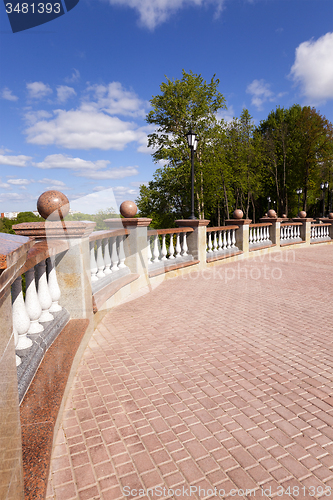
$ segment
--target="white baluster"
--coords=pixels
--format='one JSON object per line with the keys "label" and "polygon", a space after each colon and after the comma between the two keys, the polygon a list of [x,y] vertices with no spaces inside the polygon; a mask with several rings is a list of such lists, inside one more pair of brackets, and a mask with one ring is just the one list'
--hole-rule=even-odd
{"label": "white baluster", "polygon": [[228,230],[227,233],[228,233],[227,236],[227,248],[230,249],[231,247],[231,236],[230,234],[231,230]]}
{"label": "white baluster", "polygon": [[261,243],[264,239],[263,236],[263,230],[262,226],[260,226],[259,230],[260,238]]}
{"label": "white baluster", "polygon": [[99,281],[96,275],[98,268],[97,270],[97,265],[95,255],[95,248],[94,250],[95,245],[95,241],[91,241],[90,244],[90,262],[91,278],[91,282]]}
{"label": "white baluster", "polygon": [[37,293],[35,279],[35,271],[34,266],[25,273],[26,284],[26,288],[25,303],[27,312],[30,319],[30,326],[27,334],[41,333],[44,329],[44,328],[38,321],[42,313],[42,309],[40,305]]}
{"label": "white baluster", "polygon": [[218,232],[214,231],[213,249],[215,249],[212,251],[216,251],[218,250],[217,237],[217,233]]}
{"label": "white baluster", "polygon": [[102,240],[102,244],[104,256],[104,274],[107,275],[112,274],[111,267],[111,259],[109,247],[109,238],[106,238]]}
{"label": "white baluster", "polygon": [[224,230],[223,233],[223,249],[225,250],[227,247],[227,230]]}
{"label": "white baluster", "polygon": [[119,268],[126,268],[125,261],[126,257],[124,247],[124,241],[126,237],[126,235],[123,235],[118,237],[119,241]]}
{"label": "white baluster", "polygon": [[282,224],[280,227],[280,241],[283,241],[284,237],[284,228]]}
{"label": "white baluster", "polygon": [[182,257],[181,256],[181,252],[180,239],[180,233],[177,233],[176,240],[176,258]]}
{"label": "white baluster", "polygon": [[222,236],[222,232],[220,229],[218,232],[218,251],[221,251],[223,248]]}
{"label": "white baluster", "polygon": [[209,232],[208,235],[208,253],[211,253],[212,251],[213,246],[212,243],[211,232]]}
{"label": "white baluster", "polygon": [[164,233],[162,236],[162,244],[161,253],[162,257],[161,260],[163,261],[167,260],[167,255],[166,240],[166,236]]}
{"label": "white baluster", "polygon": [[52,298],[49,289],[47,281],[46,266],[46,261],[41,261],[36,267],[37,275],[37,279],[38,287],[37,285],[38,293],[38,298],[42,309],[42,313],[39,319],[40,322],[44,322],[51,321],[54,319],[53,315],[49,311],[52,304]]}
{"label": "white baluster", "polygon": [[169,255],[169,259],[172,259],[176,258],[174,256],[174,249],[173,238],[174,234],[172,234],[174,233],[170,234],[170,238],[169,253],[168,251]]}
{"label": "white baluster", "polygon": [[119,271],[118,263],[119,261],[117,249],[117,239],[116,237],[112,237],[111,240],[111,261],[112,265],[111,269],[113,273],[114,272]]}
{"label": "white baluster", "polygon": [[232,231],[232,243],[231,247],[234,248],[235,248],[236,244],[236,238],[235,229],[230,230]]}
{"label": "white baluster", "polygon": [[[13,326],[13,332],[15,348],[16,349],[18,343],[18,339],[19,340],[17,331],[14,325]],[[16,353],[15,359],[16,357],[16,366],[19,366],[21,363],[21,359]]]}
{"label": "white baluster", "polygon": [[250,226],[249,231],[249,244],[250,246],[253,242],[253,230]]}
{"label": "white baluster", "polygon": [[159,239],[157,233],[154,237],[154,241],[153,256],[154,257],[153,262],[158,262],[159,260]]}
{"label": "white baluster", "polygon": [[102,250],[102,242],[100,239],[96,241],[97,249],[97,263],[98,271],[96,276],[99,278],[101,278],[105,277],[105,275],[103,271],[105,266],[104,261]]}
{"label": "white baluster", "polygon": [[22,277],[20,276],[13,282],[12,287],[12,303],[13,325],[14,333],[17,332],[18,336],[18,342],[16,348],[18,350],[22,350],[28,348],[32,346],[32,341],[27,336],[28,331],[30,326],[30,319],[26,310],[23,296],[22,287]]}
{"label": "white baluster", "polygon": [[49,310],[51,313],[61,311],[62,307],[58,304],[61,294],[57,279],[55,265],[54,258],[47,258],[48,280],[48,284],[51,297],[52,301],[52,304]]}
{"label": "white baluster", "polygon": [[183,245],[182,256],[186,256],[188,255],[187,250],[188,252],[187,239],[187,235],[185,231],[183,234]]}
{"label": "white baluster", "polygon": [[300,226],[299,225],[295,227],[297,227],[297,238],[300,238]]}
{"label": "white baluster", "polygon": [[151,238],[152,237],[148,236],[147,245],[148,261],[148,265],[152,263],[152,259],[151,244]]}

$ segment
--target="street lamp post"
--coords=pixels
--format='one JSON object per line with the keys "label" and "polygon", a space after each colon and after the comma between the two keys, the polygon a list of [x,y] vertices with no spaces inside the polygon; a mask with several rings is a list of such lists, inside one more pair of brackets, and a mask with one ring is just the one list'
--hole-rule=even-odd
{"label": "street lamp post", "polygon": [[268,212],[270,209],[271,197],[269,196],[267,197],[268,205]]}
{"label": "street lamp post", "polygon": [[298,196],[298,215],[299,217],[300,209],[300,196],[302,193],[302,189],[300,188],[296,190],[296,192]]}
{"label": "street lamp post", "polygon": [[321,186],[320,186],[323,193],[323,209],[322,216],[325,217],[325,193],[327,188],[328,190],[329,185],[328,181],[326,181],[321,183]]}
{"label": "street lamp post", "polygon": [[191,214],[189,218],[192,219],[196,219],[194,212],[194,152],[195,152],[197,148],[198,140],[195,133],[194,133],[191,128],[190,131],[186,134],[187,140],[188,145],[191,150]]}

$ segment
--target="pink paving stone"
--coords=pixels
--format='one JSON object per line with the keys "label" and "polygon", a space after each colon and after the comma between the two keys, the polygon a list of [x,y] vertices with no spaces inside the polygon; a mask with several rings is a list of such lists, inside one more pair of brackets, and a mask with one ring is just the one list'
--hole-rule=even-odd
{"label": "pink paving stone", "polygon": [[[253,265],[258,268],[266,263],[269,269],[280,267],[281,280],[268,279],[250,280],[243,275],[225,284],[222,276],[226,266],[237,273],[238,263],[227,263],[206,270],[204,279],[199,273],[194,281],[189,275],[166,281],[149,293],[113,309],[104,317],[84,354],[84,360],[75,379],[57,439],[50,470],[59,473],[74,468],[74,478],[85,467],[91,472],[80,478],[79,495],[89,495],[105,481],[101,498],[123,499],[122,482],[126,478],[143,487],[145,477],[161,477],[166,485],[172,476],[209,484],[223,484],[227,487],[271,486],[273,493],[281,481],[289,482],[281,474],[282,470],[297,477],[289,484],[318,485],[330,480],[333,461],[332,429],[333,419],[333,356],[330,349],[331,312],[322,307],[323,297],[310,292],[322,289],[321,274],[317,270],[319,264],[325,276],[325,297],[333,292],[332,245],[295,249],[295,259],[291,263],[282,259],[284,251],[279,262],[268,259],[241,261],[241,269],[250,271]],[[135,456],[150,456],[149,470],[137,470]],[[186,297],[201,306],[189,311],[178,297]],[[72,482],[59,486],[75,498],[79,497]],[[311,308],[302,307],[305,289],[311,296]],[[56,486],[51,484],[47,491],[50,498]],[[125,475],[120,482],[114,467]],[[218,470],[210,469],[215,462]],[[84,481],[92,482],[82,487]]]}

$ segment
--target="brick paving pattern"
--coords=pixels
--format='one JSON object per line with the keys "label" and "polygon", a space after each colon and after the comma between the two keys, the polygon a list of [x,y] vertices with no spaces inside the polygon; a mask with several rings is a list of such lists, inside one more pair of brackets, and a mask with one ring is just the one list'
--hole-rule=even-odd
{"label": "brick paving pattern", "polygon": [[333,245],[316,246],[281,252],[265,257],[224,264],[204,271],[165,281],[152,291],[115,308],[106,315],[95,332],[83,357],[67,403],[52,459],[47,499],[103,499],[146,498],[253,498],[309,499],[333,497],[333,329],[332,325]]}

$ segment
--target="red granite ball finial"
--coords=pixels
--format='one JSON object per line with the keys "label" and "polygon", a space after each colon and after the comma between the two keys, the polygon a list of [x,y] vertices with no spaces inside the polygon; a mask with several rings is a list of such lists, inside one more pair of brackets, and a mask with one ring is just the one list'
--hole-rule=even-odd
{"label": "red granite ball finial", "polygon": [[233,218],[236,219],[242,219],[244,214],[243,215],[243,211],[239,209],[236,209],[233,213]]}
{"label": "red granite ball finial", "polygon": [[284,213],[282,216],[283,219],[286,219],[287,217],[286,213],[285,215]]}
{"label": "red granite ball finial", "polygon": [[305,211],[300,211],[299,216],[301,218],[306,218],[307,214]]}
{"label": "red granite ball finial", "polygon": [[120,206],[120,211],[121,215],[125,218],[134,218],[137,212],[137,208],[136,204],[132,201],[124,201]]}
{"label": "red granite ball finial", "polygon": [[45,191],[38,199],[37,204],[37,209],[42,218],[47,219],[53,221],[58,221],[63,219],[69,212],[70,207],[68,198],[64,194],[59,191],[55,190]]}
{"label": "red granite ball finial", "polygon": [[333,219],[333,212],[329,213],[328,217],[329,219]]}
{"label": "red granite ball finial", "polygon": [[268,217],[273,218],[277,218],[277,214],[276,214],[275,210],[271,209],[268,211]]}

